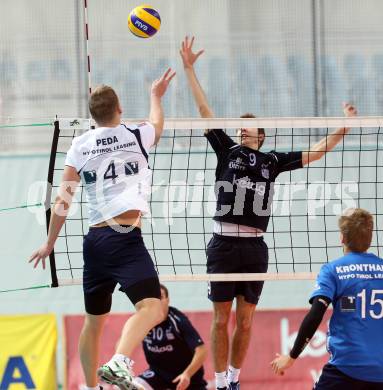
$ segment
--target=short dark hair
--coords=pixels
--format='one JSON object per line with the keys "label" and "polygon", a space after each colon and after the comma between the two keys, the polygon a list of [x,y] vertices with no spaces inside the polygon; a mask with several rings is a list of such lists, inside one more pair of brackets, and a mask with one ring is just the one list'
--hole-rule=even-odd
{"label": "short dark hair", "polygon": [[[257,117],[253,114],[248,112],[241,115],[240,118],[255,118]],[[258,131],[259,133],[264,135],[265,137],[265,132],[264,128],[258,128]],[[259,148],[261,148],[264,142],[264,138],[259,144]]]}
{"label": "short dark hair", "polygon": [[89,109],[92,116],[96,122],[100,125],[105,124],[113,119],[119,106],[119,100],[117,95],[115,91],[110,86],[104,85],[100,85],[95,88],[91,95],[89,99]]}
{"label": "short dark hair", "polygon": [[344,245],[353,252],[365,252],[371,245],[374,224],[373,221],[373,216],[366,210],[359,208],[345,210],[343,215],[339,219],[339,227],[343,237]]}
{"label": "short dark hair", "polygon": [[169,297],[169,293],[167,287],[165,285],[161,284],[160,285],[160,289],[164,291],[165,295],[166,299],[167,298]]}

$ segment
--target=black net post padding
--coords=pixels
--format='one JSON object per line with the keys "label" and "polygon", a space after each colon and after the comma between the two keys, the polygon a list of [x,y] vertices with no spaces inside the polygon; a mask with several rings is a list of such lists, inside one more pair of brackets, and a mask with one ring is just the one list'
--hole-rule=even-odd
{"label": "black net post padding", "polygon": [[[59,121],[57,119],[54,123],[54,130],[51,148],[47,180],[47,186],[45,202],[47,233],[49,229],[50,220],[51,216],[51,200],[53,184],[53,180],[57,149],[60,131],[59,125]],[[59,287],[56,269],[55,254],[53,249],[49,257],[52,283],[51,282],[51,287]]]}

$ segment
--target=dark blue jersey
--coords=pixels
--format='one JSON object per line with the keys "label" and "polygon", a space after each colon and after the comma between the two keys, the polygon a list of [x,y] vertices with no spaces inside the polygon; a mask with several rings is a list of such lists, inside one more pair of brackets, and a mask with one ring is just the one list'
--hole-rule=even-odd
{"label": "dark blue jersey", "polygon": [[316,288],[311,297],[310,302],[316,296],[324,296],[329,298],[332,302],[334,309],[329,325],[328,348],[331,355],[329,363],[335,366],[346,375],[356,379],[372,382],[383,382],[383,260],[371,253],[350,253],[323,266],[318,276]]}
{"label": "dark blue jersey", "polygon": [[[146,359],[150,369],[167,381],[170,382],[183,372],[187,366],[191,363],[196,347],[204,344],[200,336],[186,316],[174,307],[169,307],[169,311],[167,319],[152,329],[145,338],[143,342],[143,347]],[[204,371],[202,366],[191,378],[191,384],[204,384]]]}
{"label": "dark blue jersey", "polygon": [[274,183],[277,176],[283,172],[302,168],[302,152],[279,153],[274,151],[265,153],[237,144],[221,129],[214,129],[205,134],[217,156],[216,181],[216,187],[217,205],[214,220],[254,227],[266,231],[271,213],[271,207],[274,191]]}

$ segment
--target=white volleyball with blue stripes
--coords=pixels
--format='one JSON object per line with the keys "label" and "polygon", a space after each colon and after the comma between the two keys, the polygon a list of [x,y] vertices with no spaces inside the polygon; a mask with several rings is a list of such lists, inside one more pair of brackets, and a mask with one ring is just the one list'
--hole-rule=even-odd
{"label": "white volleyball with blue stripes", "polygon": [[152,36],[159,30],[161,23],[160,15],[154,8],[149,5],[144,4],[136,7],[132,10],[128,17],[128,26],[131,32],[135,35],[142,38],[148,38]]}

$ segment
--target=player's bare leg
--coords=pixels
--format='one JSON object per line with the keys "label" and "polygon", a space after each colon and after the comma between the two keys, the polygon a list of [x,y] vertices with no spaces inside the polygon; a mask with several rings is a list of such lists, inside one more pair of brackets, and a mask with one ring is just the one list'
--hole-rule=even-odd
{"label": "player's bare leg", "polygon": [[134,380],[131,368],[133,363],[130,358],[134,350],[142,341],[149,331],[163,319],[163,314],[160,299],[156,298],[147,298],[140,301],[135,305],[137,312],[125,323],[120,340],[117,346],[116,353],[112,359],[107,363],[100,367],[97,371],[98,376],[107,383],[115,385],[124,390],[144,390],[143,386]]}
{"label": "player's bare leg", "polygon": [[142,300],[135,305],[137,312],[127,320],[124,326],[120,340],[117,346],[116,353],[125,355],[126,356],[131,356],[134,350],[142,341],[150,330],[160,322],[162,321],[163,317],[162,308],[160,303],[160,299],[154,298],[147,298]]}
{"label": "player's bare leg", "polygon": [[98,381],[96,372],[99,362],[100,339],[105,322],[107,318],[108,314],[100,315],[96,315],[86,314],[85,321],[80,335],[79,344],[79,354],[85,377],[86,385],[89,387],[97,387]]}
{"label": "player's bare leg", "polygon": [[236,325],[233,334],[231,349],[230,368],[231,371],[228,376],[229,382],[234,383],[238,382],[239,371],[243,364],[250,343],[252,322],[253,322],[253,317],[256,306],[257,305],[246,302],[243,296],[237,296],[236,317]]}
{"label": "player's bare leg", "polygon": [[226,372],[227,368],[229,349],[229,342],[228,325],[230,318],[231,313],[232,301],[226,302],[213,302],[213,308],[214,308],[212,325],[211,330],[211,338],[213,358],[214,368],[216,373],[216,377],[217,387],[225,387],[218,384],[217,374],[221,373]]}

